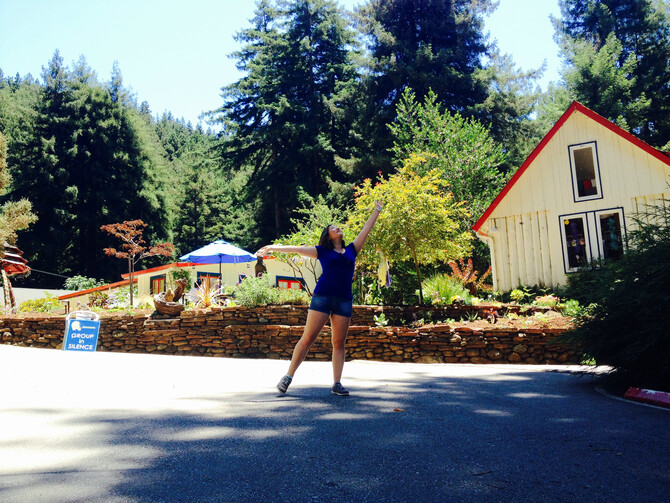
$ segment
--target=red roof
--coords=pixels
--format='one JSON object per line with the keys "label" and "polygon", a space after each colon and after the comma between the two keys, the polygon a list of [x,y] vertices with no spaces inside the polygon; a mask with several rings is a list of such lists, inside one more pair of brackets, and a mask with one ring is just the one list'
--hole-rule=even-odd
{"label": "red roof", "polygon": [[[194,264],[190,262],[180,262],[176,263],[173,263],[152,268],[138,271],[134,271],[134,277],[137,276],[160,271],[174,267],[180,267],[180,268],[193,266]],[[129,276],[128,272],[122,275],[122,277],[127,279]]]}
{"label": "red roof", "polygon": [[[92,288],[71,293],[63,295],[58,297],[59,300],[65,300],[85,295],[99,291],[104,291],[129,285],[129,280],[126,279],[121,281]],[[133,283],[137,283],[137,278],[134,278]]]}
{"label": "red roof", "polygon": [[6,243],[4,245],[4,252],[1,259],[1,267],[9,276],[17,274],[25,274],[31,270],[26,261],[22,256],[21,258],[22,253],[19,249]]}
{"label": "red roof", "polygon": [[624,130],[612,122],[576,101],[574,101],[566,111],[536,147],[480,218],[472,228],[477,233],[482,225],[487,221],[491,214],[515,184],[553,137],[573,113],[580,112],[588,117],[641,149],[666,164],[670,166],[670,157]]}

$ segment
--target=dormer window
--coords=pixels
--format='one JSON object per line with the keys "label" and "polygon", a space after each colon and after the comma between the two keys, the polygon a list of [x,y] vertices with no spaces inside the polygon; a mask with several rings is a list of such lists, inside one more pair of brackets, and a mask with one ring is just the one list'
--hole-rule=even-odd
{"label": "dormer window", "polygon": [[591,142],[569,146],[571,168],[574,197],[575,202],[584,201],[602,198],[596,142]]}

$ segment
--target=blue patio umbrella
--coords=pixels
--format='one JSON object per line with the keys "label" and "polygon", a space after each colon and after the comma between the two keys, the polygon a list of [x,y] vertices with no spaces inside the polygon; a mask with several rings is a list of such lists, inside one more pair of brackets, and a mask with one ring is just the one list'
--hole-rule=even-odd
{"label": "blue patio umbrella", "polygon": [[254,261],[258,258],[250,253],[223,240],[217,240],[205,246],[180,257],[180,260],[200,264],[219,264],[219,274],[221,277],[221,263],[244,263]]}

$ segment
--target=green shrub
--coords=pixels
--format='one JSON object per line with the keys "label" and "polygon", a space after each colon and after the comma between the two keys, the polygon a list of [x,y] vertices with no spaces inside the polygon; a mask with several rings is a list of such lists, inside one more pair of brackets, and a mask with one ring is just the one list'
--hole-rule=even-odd
{"label": "green shrub", "polygon": [[22,302],[19,306],[19,312],[32,312],[49,313],[63,308],[63,306],[58,299],[58,298],[45,292],[45,297],[37,299],[32,299]]}
{"label": "green shrub", "polygon": [[98,280],[94,278],[90,278],[83,276],[78,275],[67,279],[64,283],[63,288],[67,290],[72,290],[79,291],[88,289],[103,285],[106,283],[102,280]]}
{"label": "green shrub", "polygon": [[513,289],[509,294],[510,301],[520,304],[523,300],[524,299],[530,296],[530,294],[526,292],[521,288],[516,288],[518,289]]}
{"label": "green shrub", "polygon": [[580,305],[579,301],[575,299],[568,299],[565,303],[557,305],[563,316],[577,318],[586,316],[598,306],[595,304],[591,304],[588,306],[584,306]]}
{"label": "green shrub", "polygon": [[597,364],[611,365],[614,371],[610,376],[617,384],[644,387],[670,392],[670,366],[667,361],[670,350],[670,274],[670,206],[666,205],[665,209],[651,209],[641,218],[636,219],[639,229],[628,233],[630,248],[620,260],[606,263],[598,267],[592,266],[570,276],[568,291],[571,297],[586,305],[594,304],[577,318],[577,328],[569,334],[568,340],[578,344],[587,357],[593,358]]}
{"label": "green shrub", "polygon": [[191,272],[188,268],[184,267],[173,267],[169,269],[167,274],[169,287],[173,289],[177,287],[177,281],[180,279],[185,279],[187,287],[185,291],[188,291],[193,283],[193,276]]}
{"label": "green shrub", "polygon": [[380,327],[384,327],[388,326],[389,322],[384,313],[382,312],[381,314],[373,316],[375,322],[375,326]]}
{"label": "green shrub", "polygon": [[562,288],[554,286],[550,289],[542,285],[534,285],[530,286],[526,285],[521,285],[514,289],[501,295],[501,300],[504,302],[513,302],[517,304],[531,304],[530,299],[535,299],[539,297],[561,297],[564,293]]}
{"label": "green shrub", "polygon": [[106,308],[110,307],[110,301],[111,303],[110,296],[106,293],[97,291],[90,294],[88,304],[89,307]]}
{"label": "green shrub", "polygon": [[[109,303],[109,307],[114,308],[118,308],[125,309],[130,307],[130,287],[123,287],[111,291],[109,295],[110,297]],[[138,290],[136,286],[133,286],[133,293],[136,298],[138,294]]]}
{"label": "green shrub", "polygon": [[535,306],[544,307],[554,307],[558,305],[560,299],[553,295],[544,295],[542,296],[536,297],[532,304]]}
{"label": "green shrub", "polygon": [[250,307],[251,306],[274,304],[278,302],[280,293],[278,289],[272,286],[266,276],[261,276],[257,277],[247,277],[238,285],[234,291],[234,299],[241,305]]}
{"label": "green shrub", "polygon": [[458,301],[468,305],[472,303],[471,295],[461,282],[444,274],[437,274],[428,278],[423,282],[422,286],[426,299],[430,299],[433,305],[448,305]]}
{"label": "green shrub", "polygon": [[279,293],[278,298],[276,302],[280,304],[308,305],[309,305],[310,301],[310,297],[308,293],[303,290],[289,289],[277,289]]}

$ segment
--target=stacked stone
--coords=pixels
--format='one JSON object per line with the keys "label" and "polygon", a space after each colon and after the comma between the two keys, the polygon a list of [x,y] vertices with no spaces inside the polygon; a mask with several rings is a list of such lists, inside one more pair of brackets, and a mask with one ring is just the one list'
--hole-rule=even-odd
{"label": "stacked stone", "polygon": [[[307,309],[303,306],[273,306],[254,308],[231,308],[185,311],[177,318],[143,316],[102,316],[97,350],[137,353],[196,355],[242,358],[290,359],[295,344],[302,335]],[[553,341],[565,330],[537,329],[518,330],[494,326],[481,330],[455,325],[428,325],[416,328],[398,326],[377,328],[374,323],[351,325],[347,345],[348,358],[382,361],[432,363],[528,363],[533,364],[578,363],[579,353]],[[0,317],[0,335],[4,344],[49,348],[61,348],[65,327],[65,317],[35,318]],[[326,326],[315,342],[308,356],[310,360],[329,360],[331,354],[330,329]],[[356,308],[361,318],[374,315],[379,307]]]}
{"label": "stacked stone", "polygon": [[11,345],[42,348],[55,348],[62,344],[62,340],[64,335],[65,317],[61,317],[41,318],[37,317],[15,318],[5,317],[0,319],[0,334],[2,343]]}
{"label": "stacked stone", "polygon": [[474,330],[468,327],[451,327],[447,325],[438,325],[413,329],[402,327],[381,327],[351,326],[348,341],[348,353],[350,358],[389,361],[425,363],[540,363],[544,364],[567,363],[577,363],[579,359],[578,352],[551,342],[565,330],[531,329],[520,332],[509,329],[500,329]]}

